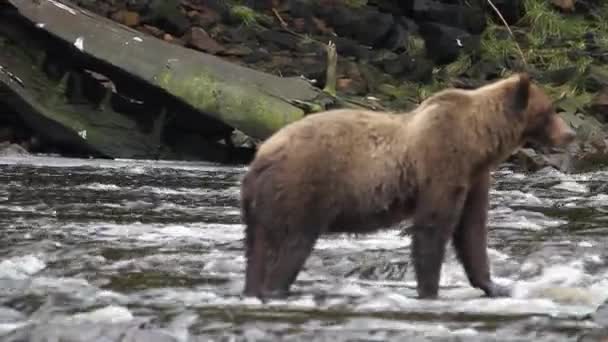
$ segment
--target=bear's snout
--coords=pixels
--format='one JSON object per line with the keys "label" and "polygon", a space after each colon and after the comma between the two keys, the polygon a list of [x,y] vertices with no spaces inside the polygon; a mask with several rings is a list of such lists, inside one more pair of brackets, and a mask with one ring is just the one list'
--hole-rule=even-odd
{"label": "bear's snout", "polygon": [[557,147],[563,147],[568,145],[574,141],[576,137],[576,133],[562,118],[557,115],[554,115],[548,128],[549,132],[549,136],[551,144]]}

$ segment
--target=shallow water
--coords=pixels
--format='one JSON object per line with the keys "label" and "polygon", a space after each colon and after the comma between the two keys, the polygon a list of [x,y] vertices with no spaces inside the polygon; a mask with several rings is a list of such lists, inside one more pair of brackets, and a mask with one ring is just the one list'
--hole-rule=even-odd
{"label": "shallow water", "polygon": [[496,172],[490,216],[490,255],[495,279],[502,283],[514,283],[514,298],[487,299],[469,285],[450,248],[442,273],[441,299],[433,301],[416,300],[414,274],[408,265],[410,239],[395,229],[359,237],[339,236],[321,239],[294,287],[295,295],[286,301],[274,301],[264,305],[255,299],[239,297],[243,284],[244,262],[238,204],[239,180],[245,169],[193,163],[83,160],[46,157],[29,157],[21,159],[0,159],[0,244],[0,335],[4,341],[245,341],[303,340],[362,341],[412,340],[467,341],[570,341],[598,326],[589,316],[608,296],[608,194],[608,171],[569,176],[547,168],[529,176],[504,169]]}

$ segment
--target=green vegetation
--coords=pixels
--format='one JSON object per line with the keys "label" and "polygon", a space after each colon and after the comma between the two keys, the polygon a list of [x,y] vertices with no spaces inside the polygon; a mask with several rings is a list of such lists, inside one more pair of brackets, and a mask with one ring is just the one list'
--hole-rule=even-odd
{"label": "green vegetation", "polygon": [[235,5],[231,7],[231,14],[236,18],[240,20],[243,24],[247,25],[251,25],[257,23],[258,15],[254,10],[249,7],[242,5]]}
{"label": "green vegetation", "polygon": [[244,1],[240,0],[234,0],[230,1],[225,1],[230,11],[230,15],[235,19],[243,24],[247,26],[254,26],[262,24],[267,24],[271,23],[273,19],[267,15],[260,13],[249,7],[244,4]]}
{"label": "green vegetation", "polygon": [[588,43],[584,38],[586,33],[593,32],[597,40],[597,44],[602,48],[608,48],[608,23],[605,19],[608,14],[608,3],[601,8],[598,16],[594,19],[585,18],[578,14],[563,14],[553,8],[549,1],[539,0],[524,0],[525,16],[515,25],[511,27],[516,39],[512,37],[501,22],[490,21],[488,27],[482,35],[481,46],[481,58],[496,63],[504,73],[509,73],[510,66],[515,60],[521,64],[521,54],[516,46],[518,42],[521,49],[529,70],[545,76],[551,73],[570,68],[574,68],[574,72],[568,73],[570,77],[555,82],[548,76],[542,80],[547,90],[557,98],[570,98],[570,102],[577,103],[577,111],[591,100],[592,96],[585,87],[588,70],[595,61],[589,56],[577,53],[585,51]]}

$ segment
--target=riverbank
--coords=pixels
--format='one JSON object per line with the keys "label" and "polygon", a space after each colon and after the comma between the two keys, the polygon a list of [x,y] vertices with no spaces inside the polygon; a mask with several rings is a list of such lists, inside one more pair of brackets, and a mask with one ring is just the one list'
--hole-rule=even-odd
{"label": "riverbank", "polygon": [[[543,0],[495,1],[497,7],[507,21],[515,38],[511,35],[486,1],[473,1],[466,5],[456,5],[440,1],[416,1],[405,5],[390,1],[199,1],[195,0],[173,1],[144,0],[136,1],[74,0],[76,4],[150,36],[191,49],[214,55],[231,62],[281,77],[304,77],[320,90],[326,86],[327,59],[325,46],[330,41],[335,42],[339,57],[336,70],[335,90],[337,95],[367,107],[404,111],[410,109],[431,93],[448,86],[475,87],[514,71],[526,69],[555,97],[558,109],[571,125],[576,128],[580,139],[567,153],[558,150],[544,151],[531,147],[518,152],[512,160],[527,170],[535,170],[548,165],[567,171],[582,170],[602,166],[606,159],[606,120],[608,73],[603,66],[608,55],[608,44],[603,33],[608,33],[608,26],[602,18],[608,11],[608,6],[596,1],[578,2],[573,8],[568,2]],[[233,131],[231,142],[238,146],[252,146],[256,141]],[[226,138],[222,136],[209,138],[223,145]],[[33,140],[26,136],[20,143]],[[198,141],[194,135],[190,141]]]}

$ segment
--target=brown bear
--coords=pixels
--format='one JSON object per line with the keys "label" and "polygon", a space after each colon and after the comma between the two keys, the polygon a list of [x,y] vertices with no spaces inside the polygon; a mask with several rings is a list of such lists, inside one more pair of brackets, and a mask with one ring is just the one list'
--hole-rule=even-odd
{"label": "brown bear", "polygon": [[265,298],[284,298],[321,234],[371,232],[412,217],[412,255],[419,298],[436,298],[446,245],[451,237],[457,255],[472,286],[481,289],[488,297],[510,296],[510,289],[496,284],[491,280],[486,244],[490,173],[524,143],[532,141],[550,146],[564,146],[574,140],[575,134],[555,111],[548,95],[523,72],[473,90],[445,89],[429,97],[410,113],[400,115],[362,110],[338,109],[310,115],[283,127],[261,145],[242,180],[241,193],[242,218],[246,226],[246,275],[244,295]]}

